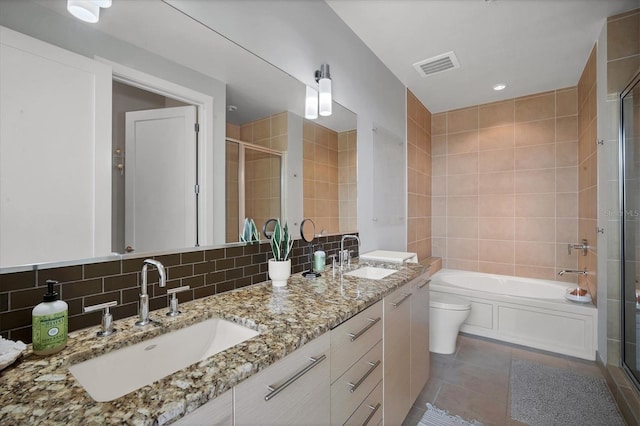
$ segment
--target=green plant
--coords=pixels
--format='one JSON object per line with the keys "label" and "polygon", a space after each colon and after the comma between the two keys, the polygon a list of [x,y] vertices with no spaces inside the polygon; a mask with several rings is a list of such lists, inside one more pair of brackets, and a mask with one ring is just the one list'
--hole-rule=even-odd
{"label": "green plant", "polygon": [[293,241],[290,236],[287,223],[282,228],[279,220],[277,219],[270,242],[272,251],[275,261],[284,261],[288,260],[290,255],[293,244]]}

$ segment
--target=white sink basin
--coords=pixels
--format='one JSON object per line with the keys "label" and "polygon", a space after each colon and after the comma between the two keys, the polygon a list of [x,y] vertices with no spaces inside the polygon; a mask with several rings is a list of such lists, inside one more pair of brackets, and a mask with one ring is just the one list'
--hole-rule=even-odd
{"label": "white sink basin", "polygon": [[111,352],[71,366],[68,369],[94,400],[101,402],[110,401],[151,383],[253,337],[259,334],[257,331],[220,318],[214,318]]}
{"label": "white sink basin", "polygon": [[394,269],[383,268],[379,267],[365,266],[358,269],[344,274],[344,275],[353,276],[369,279],[381,279],[386,277],[398,271]]}

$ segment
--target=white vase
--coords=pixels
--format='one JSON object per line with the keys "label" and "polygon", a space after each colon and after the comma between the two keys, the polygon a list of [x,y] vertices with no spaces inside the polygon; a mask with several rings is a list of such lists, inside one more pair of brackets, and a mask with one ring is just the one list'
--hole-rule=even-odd
{"label": "white vase", "polygon": [[287,285],[287,281],[291,274],[291,260],[281,261],[277,261],[273,259],[268,259],[268,273],[274,287],[282,287]]}

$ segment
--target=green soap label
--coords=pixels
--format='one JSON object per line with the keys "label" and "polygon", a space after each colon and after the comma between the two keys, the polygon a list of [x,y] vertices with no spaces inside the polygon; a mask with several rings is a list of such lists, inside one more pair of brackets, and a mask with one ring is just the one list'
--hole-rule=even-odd
{"label": "green soap label", "polygon": [[67,311],[54,314],[41,316],[32,316],[33,331],[32,335],[33,341],[33,351],[40,351],[57,348],[66,345],[67,339],[67,332],[68,322]]}

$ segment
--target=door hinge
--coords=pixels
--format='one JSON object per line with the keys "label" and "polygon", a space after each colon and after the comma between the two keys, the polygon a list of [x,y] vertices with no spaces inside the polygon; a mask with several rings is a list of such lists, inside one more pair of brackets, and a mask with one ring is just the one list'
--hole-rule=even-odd
{"label": "door hinge", "polygon": [[194,189],[195,194],[199,194],[199,185],[197,184],[195,184]]}
{"label": "door hinge", "polygon": [[194,126],[195,132],[199,132],[199,123],[195,123]]}

